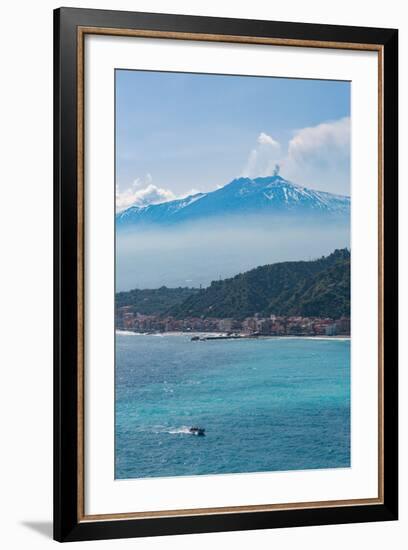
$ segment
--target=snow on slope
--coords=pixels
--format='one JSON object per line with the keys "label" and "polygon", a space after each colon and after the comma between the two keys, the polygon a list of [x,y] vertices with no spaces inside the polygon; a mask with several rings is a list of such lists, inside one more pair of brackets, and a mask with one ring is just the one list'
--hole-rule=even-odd
{"label": "snow on slope", "polygon": [[195,220],[230,214],[241,215],[260,213],[266,213],[284,215],[288,214],[300,216],[316,216],[323,215],[343,217],[349,215],[350,209],[350,198],[321,191],[316,191],[297,185],[286,180],[279,175],[274,175],[268,177],[235,179],[223,187],[209,193],[200,193],[176,200],[168,202],[140,207],[133,206],[117,214],[116,219],[118,227],[131,227],[135,225],[173,224],[178,222]]}

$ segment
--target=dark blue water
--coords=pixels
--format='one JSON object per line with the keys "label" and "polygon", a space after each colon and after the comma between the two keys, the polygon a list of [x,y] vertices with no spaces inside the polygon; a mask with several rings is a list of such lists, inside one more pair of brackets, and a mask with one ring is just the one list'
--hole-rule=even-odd
{"label": "dark blue water", "polygon": [[[350,344],[349,340],[285,339],[234,340],[191,342],[189,336],[149,336],[116,334],[116,401],[115,478],[128,478],[346,467],[350,466]],[[195,425],[206,427],[206,437],[199,437],[188,434],[188,428]]]}

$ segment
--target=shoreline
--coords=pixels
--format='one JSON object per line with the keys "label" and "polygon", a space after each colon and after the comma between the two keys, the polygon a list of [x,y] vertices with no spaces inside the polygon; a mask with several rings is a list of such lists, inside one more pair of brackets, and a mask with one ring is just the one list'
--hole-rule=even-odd
{"label": "shoreline", "polygon": [[[220,340],[225,340],[229,339],[227,334],[223,332],[202,332],[192,331],[187,332],[177,331],[167,332],[145,333],[115,329],[115,335],[130,336],[150,336],[161,337],[182,336],[186,336],[217,339],[218,336]],[[235,339],[240,340],[251,340],[274,339],[300,339],[323,340],[335,340],[344,341],[351,340],[351,336],[347,335],[332,335],[334,336],[321,335],[263,335],[253,337],[249,336],[243,336],[239,338],[230,338],[231,340]]]}

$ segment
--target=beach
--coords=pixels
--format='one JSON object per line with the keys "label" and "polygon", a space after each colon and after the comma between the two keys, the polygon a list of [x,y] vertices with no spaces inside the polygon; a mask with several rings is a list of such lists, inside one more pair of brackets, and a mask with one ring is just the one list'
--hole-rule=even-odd
{"label": "beach", "polygon": [[[188,332],[174,331],[168,332],[146,333],[122,330],[118,329],[114,332],[118,335],[127,336],[157,336],[162,337],[181,336],[185,336],[206,338],[227,337],[227,333],[223,332],[202,332],[194,331]],[[337,335],[329,336],[315,335],[305,336],[283,335],[260,335],[252,338],[261,339],[303,339],[326,340],[335,340],[350,341],[351,337],[349,336]],[[245,335],[239,335],[243,338],[248,338],[251,336]]]}

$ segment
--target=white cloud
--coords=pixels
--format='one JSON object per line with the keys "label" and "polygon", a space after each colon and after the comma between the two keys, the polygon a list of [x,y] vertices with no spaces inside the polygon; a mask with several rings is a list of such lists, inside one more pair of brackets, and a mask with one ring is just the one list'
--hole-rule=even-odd
{"label": "white cloud", "polygon": [[350,118],[346,117],[335,121],[323,123],[313,127],[304,128],[296,131],[289,143],[287,156],[282,162],[282,171],[286,177],[297,183],[313,188],[337,193],[350,194]]}
{"label": "white cloud", "polygon": [[261,132],[258,137],[257,140],[258,144],[263,145],[271,145],[274,147],[280,147],[279,143],[276,141],[269,135],[263,132]]}
{"label": "white cloud", "polygon": [[327,152],[335,152],[337,157],[339,153],[346,157],[349,153],[350,139],[350,119],[347,117],[336,121],[323,123],[313,127],[309,127],[297,130],[294,136],[289,143],[288,151],[288,155],[301,160],[305,157],[308,158],[312,155],[324,156]]}
{"label": "white cloud", "polygon": [[116,211],[121,211],[131,206],[144,206],[148,204],[153,204],[161,202],[167,202],[176,198],[174,194],[169,190],[158,187],[152,183],[152,177],[149,172],[144,178],[136,178],[130,187],[121,191],[117,185],[116,190]]}
{"label": "white cloud", "polygon": [[146,206],[150,204],[156,204],[170,201],[198,193],[200,191],[193,189],[181,195],[175,195],[171,190],[162,188],[157,186],[152,183],[152,176],[149,174],[143,179],[139,178],[135,179],[132,185],[128,188],[122,191],[116,186],[116,211],[119,212],[131,206]]}
{"label": "white cloud", "polygon": [[261,131],[257,138],[257,145],[250,153],[246,164],[242,174],[245,177],[252,177],[266,176],[272,174],[275,166],[281,157],[281,145],[269,135]]}
{"label": "white cloud", "polygon": [[148,184],[152,183],[152,175],[149,173],[148,172],[144,178],[136,178],[133,183],[133,187],[139,187],[143,185],[150,185]]}
{"label": "white cloud", "polygon": [[350,118],[343,118],[335,121],[326,122],[313,127],[309,127],[296,130],[288,145],[286,153],[282,152],[280,144],[268,134],[261,132],[257,138],[256,146],[250,153],[242,175],[252,178],[274,174],[275,166],[279,165],[282,176],[294,182],[307,187],[342,194],[350,194]]}
{"label": "white cloud", "polygon": [[169,190],[160,188],[153,184],[150,184],[146,187],[135,191],[134,188],[130,188],[121,193],[117,193],[116,200],[117,208],[120,209],[128,207],[132,205],[143,206],[151,204],[170,201],[176,198],[174,194]]}

